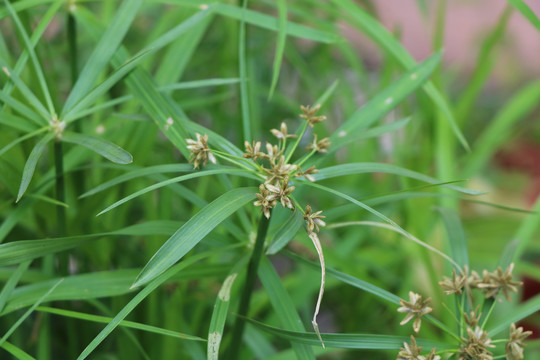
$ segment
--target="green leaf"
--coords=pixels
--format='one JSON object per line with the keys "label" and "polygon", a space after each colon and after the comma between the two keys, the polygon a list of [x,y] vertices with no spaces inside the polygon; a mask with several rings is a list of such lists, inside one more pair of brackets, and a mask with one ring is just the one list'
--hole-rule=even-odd
{"label": "green leaf", "polygon": [[[111,297],[125,294],[131,292],[130,285],[133,281],[138,271],[137,269],[106,271],[68,276],[47,299],[47,301],[81,300],[105,297]],[[59,279],[52,279],[28,285],[17,287],[12,293],[3,311],[0,315],[4,315],[28,306],[32,305],[48,291]]]}
{"label": "green leaf", "polygon": [[17,359],[24,360],[35,360],[35,358],[34,358],[19,348],[6,341],[4,341],[4,342],[0,347],[7,351],[11,354]]}
{"label": "green leaf", "polygon": [[[187,340],[202,341],[206,341],[206,339],[174,331],[153,326],[130,321],[124,321],[119,322],[119,326],[140,330],[161,335]],[[79,312],[48,307],[37,307],[36,310],[42,312],[88,321],[107,324],[111,322],[113,318],[109,317],[90,314]]]}
{"label": "green leaf", "polygon": [[[213,4],[214,11],[219,14],[225,16],[241,21],[243,18],[246,23],[273,31],[279,31],[279,23],[275,17],[263,14],[259,12],[222,3]],[[290,36],[302,38],[325,43],[332,43],[340,40],[340,37],[331,33],[316,30],[305,26],[290,22],[288,22],[286,28],[286,34]]]}
{"label": "green leaf", "polygon": [[[364,33],[370,37],[382,48],[394,57],[405,69],[409,70],[416,66],[416,62],[413,58],[394,36],[377,21],[357,4],[350,0],[331,0],[346,13],[346,19],[349,19],[352,24],[358,26]],[[427,82],[423,88],[427,95],[431,98],[433,102],[439,109],[449,123],[454,133],[467,151],[469,146],[457,124],[451,111],[446,101],[443,96],[431,82]]]}
{"label": "green leaf", "polygon": [[[258,271],[259,278],[267,294],[276,314],[285,328],[304,333],[305,329],[299,316],[295,309],[294,304],[289,294],[284,287],[278,275],[266,256],[262,256]],[[293,342],[292,341],[292,346],[298,359],[316,359],[310,346]]]}
{"label": "green leaf", "polygon": [[287,5],[286,0],[278,0],[277,3],[279,19],[278,26],[278,32],[276,49],[274,57],[273,67],[273,71],[272,80],[269,92],[268,99],[271,99],[276,87],[278,80],[284,51],[285,47],[287,34],[286,35],[287,21]]}
{"label": "green leaf", "polygon": [[[441,184],[440,180],[422,174],[417,172],[399,167],[391,164],[381,163],[349,163],[321,169],[314,176],[316,180],[322,180],[340,176],[365,173],[387,173],[411,178],[432,184]],[[476,191],[453,185],[442,185],[442,186],[469,195],[477,195],[484,194],[484,192]]]}
{"label": "green leaf", "polygon": [[441,62],[442,53],[438,52],[419,65],[413,67],[396,81],[373,97],[367,104],[359,109],[346,120],[331,136],[332,145],[331,149],[336,150],[344,146],[357,138],[358,131],[367,128],[390,111],[426,81],[437,66]]}
{"label": "green leaf", "polygon": [[53,293],[56,288],[61,284],[64,279],[61,279],[55,282],[53,286],[49,288],[49,290],[34,303],[9,329],[0,340],[0,345],[2,345],[20,325],[43,301],[47,299],[51,293]]}
{"label": "green leaf", "polygon": [[121,321],[125,319],[133,309],[160,285],[177,273],[183,269],[208,256],[214,254],[214,251],[196,255],[174,266],[167,271],[156,278],[142,290],[125,306],[122,309],[96,337],[92,341],[83,351],[76,360],[81,360],[87,358],[103,340],[119,325]]}
{"label": "green leaf", "polygon": [[[142,3],[142,0],[125,0],[119,7],[115,15],[108,26],[80,73],[77,80],[65,102],[64,109],[69,110],[85,96],[90,90],[101,73],[108,64],[111,58],[116,52],[133,21]],[[80,11],[78,7],[76,13]],[[63,109],[62,113],[66,112]]]}
{"label": "green leaf", "polygon": [[446,229],[452,257],[461,267],[465,266],[469,264],[468,255],[467,240],[462,226],[457,214],[454,210],[447,208],[442,208],[438,207],[437,210],[441,213]]}
{"label": "green leaf", "polygon": [[120,200],[109,206],[97,214],[97,216],[101,215],[117,207],[122,204],[135,198],[151,191],[168,185],[195,178],[212,175],[219,174],[237,174],[241,176],[247,176],[246,170],[219,166],[219,168],[217,169],[206,170],[180,176],[163,181],[147,187],[136,192]]}
{"label": "green leaf", "polygon": [[12,265],[44,256],[73,248],[82,244],[88,241],[108,236],[119,235],[137,236],[160,235],[170,235],[178,229],[179,222],[163,221],[149,221],[113,231],[101,233],[81,235],[66,237],[36,240],[20,240],[6,243],[0,245],[0,266]]}
{"label": "green leaf", "polygon": [[93,151],[111,161],[120,164],[129,164],[134,160],[131,154],[117,145],[96,137],[69,132],[65,132],[60,139],[63,141],[83,146]]}
{"label": "green leaf", "polygon": [[[386,335],[364,334],[350,334],[338,333],[326,334],[322,333],[321,336],[327,348],[358,349],[398,350],[403,347],[403,343],[409,343],[411,338],[402,336]],[[316,346],[321,344],[316,334],[311,333],[285,330],[270,326],[251,319],[246,319],[268,333],[295,343]],[[418,345],[429,349],[435,347],[439,350],[452,349],[453,345],[420,338],[416,340]]]}
{"label": "green leaf", "polygon": [[498,318],[499,320],[496,325],[495,325],[488,330],[489,337],[492,337],[508,329],[511,323],[517,322],[525,318],[530,315],[537,313],[540,309],[540,295],[537,295],[526,302],[517,306],[512,309],[511,313],[506,314]]}
{"label": "green leaf", "polygon": [[300,211],[294,211],[289,218],[279,229],[273,238],[270,245],[265,253],[271,255],[275,254],[288,244],[290,240],[294,238],[301,226],[303,225],[304,221],[303,217]]}
{"label": "green leaf", "polygon": [[207,357],[208,360],[217,360],[219,356],[219,352],[221,341],[223,337],[223,332],[228,313],[230,301],[230,295],[232,287],[236,279],[238,274],[246,264],[249,258],[249,253],[237,262],[224,281],[218,293],[212,314],[208,334]]}
{"label": "green leaf", "polygon": [[55,111],[51,95],[48,89],[44,74],[32,44],[24,27],[20,20],[20,19],[8,0],[4,0],[7,9],[17,28],[17,29],[21,36],[23,41],[25,50],[28,52],[36,73],[37,81],[40,86],[48,108],[50,120],[55,115]]}
{"label": "green leaf", "polygon": [[95,102],[102,95],[108,91],[117,83],[145,59],[151,52],[151,50],[142,51],[130,59],[128,60],[111,74],[107,76],[106,80],[101,83],[92,90],[90,91],[71,108],[64,107],[62,111],[61,120],[68,122],[73,121],[77,116],[78,113]]}
{"label": "green leaf", "polygon": [[158,165],[146,167],[141,169],[137,169],[110,180],[102,183],[98,186],[82,194],[79,198],[83,198],[98,193],[111,187],[125,182],[133,179],[141,177],[150,175],[174,172],[189,172],[193,171],[193,165],[189,164],[166,164],[162,165]]}
{"label": "green leaf", "polygon": [[16,202],[20,202],[19,201],[27,189],[33,176],[37,163],[42,154],[45,149],[46,145],[55,137],[55,133],[50,133],[41,139],[35,146],[29,156],[25,164],[23,172],[22,178],[17,197]]}
{"label": "green leaf", "polygon": [[[245,12],[243,12],[243,15],[240,21],[238,39],[238,52],[239,74],[241,80],[240,87],[240,101],[242,117],[242,121],[243,137],[245,141],[251,142],[252,140],[251,120],[248,95],[248,79],[246,63],[247,62],[246,35]],[[243,10],[246,11],[248,0],[243,0],[242,2]]]}
{"label": "green leaf", "polygon": [[533,10],[522,0],[507,0],[508,2],[527,18],[532,25],[539,31],[540,31],[540,20],[535,14]]}
{"label": "green leaf", "polygon": [[[2,90],[0,90],[0,100],[6,105],[10,107],[15,110],[28,119],[32,121],[39,126],[42,126],[48,122],[41,117],[25,104],[24,104],[10,96]],[[11,115],[12,119],[15,116]],[[4,114],[1,115],[4,116]]]}
{"label": "green leaf", "polygon": [[13,147],[17,144],[22,142],[50,129],[50,127],[44,127],[37,130],[31,132],[23,136],[21,136],[16,139],[7,145],[0,149],[0,156],[1,156],[7,151]]}
{"label": "green leaf", "polygon": [[178,261],[205,237],[210,232],[228,217],[248,202],[254,199],[257,192],[257,188],[238,188],[230,191],[224,194],[209,204],[190,219],[174,234],[165,243],[154,255],[138,276],[132,287],[136,287],[145,284],[154,279],[168,269]]}
{"label": "green leaf", "polygon": [[480,136],[473,145],[474,151],[470,154],[462,174],[467,177],[473,176],[485,166],[495,152],[512,134],[511,127],[516,123],[538,107],[538,103],[540,99],[540,81],[536,81],[529,84],[514,95],[497,114],[488,126],[482,132]]}
{"label": "green leaf", "polygon": [[12,273],[9,279],[5,284],[2,289],[0,293],[0,313],[2,312],[7,301],[13,290],[16,286],[20,279],[22,275],[28,268],[31,262],[32,261],[27,261],[20,263],[16,270]]}

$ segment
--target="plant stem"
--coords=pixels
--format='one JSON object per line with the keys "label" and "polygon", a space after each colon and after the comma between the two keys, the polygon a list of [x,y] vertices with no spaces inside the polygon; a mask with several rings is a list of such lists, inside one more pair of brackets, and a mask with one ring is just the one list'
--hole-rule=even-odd
{"label": "plant stem", "polygon": [[[61,141],[58,140],[54,142],[54,159],[55,163],[56,185],[56,200],[63,203],[65,202],[65,185],[64,181],[63,160],[63,149]],[[66,230],[66,215],[64,206],[56,206],[57,210],[58,236],[65,236]]]}
{"label": "plant stem", "polygon": [[250,301],[257,276],[257,273],[264,246],[266,236],[270,220],[261,214],[257,235],[253,251],[248,266],[247,274],[239,305],[237,312],[238,316],[235,323],[232,334],[232,339],[228,359],[238,359],[239,351],[245,326],[245,318],[248,313]]}

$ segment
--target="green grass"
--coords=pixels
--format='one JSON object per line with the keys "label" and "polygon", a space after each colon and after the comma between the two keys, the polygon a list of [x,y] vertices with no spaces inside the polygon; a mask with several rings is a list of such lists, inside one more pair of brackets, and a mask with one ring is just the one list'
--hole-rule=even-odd
{"label": "green grass", "polygon": [[[529,77],[511,89],[494,91],[487,88],[498,58],[495,52],[507,42],[508,22],[513,17],[540,29],[538,16],[522,0],[512,0],[480,40],[471,76],[458,76],[443,64],[447,2],[417,1],[418,11],[432,23],[432,54],[417,62],[400,41],[400,37],[381,23],[372,1],[238,1],[132,0],[67,2],[60,0],[3,0],[0,6],[0,348],[0,358],[33,359],[394,359],[413,333],[411,322],[399,325],[405,315],[397,311],[411,291],[432,299],[417,338],[425,356],[435,346],[439,355],[458,353],[468,332],[463,313],[483,307],[480,325],[495,341],[494,358],[504,359],[509,325],[527,317],[538,326],[539,296],[521,303],[515,293],[511,301],[484,300],[478,289],[465,289],[465,295],[444,295],[438,282],[465,268],[480,273],[515,264],[514,279],[524,275],[537,279],[539,200],[530,210],[503,189],[522,187],[526,181],[506,172],[491,161],[500,150],[528,134],[534,140],[540,131],[534,121],[540,98],[539,82]],[[378,64],[369,64],[342,29],[344,25],[370,39],[381,55]],[[539,342],[530,341],[525,358],[540,356]],[[282,121],[291,137],[275,139],[283,131]],[[259,149],[248,156],[245,141]],[[208,148],[194,141],[208,135]],[[319,103],[318,113],[309,113]]]}

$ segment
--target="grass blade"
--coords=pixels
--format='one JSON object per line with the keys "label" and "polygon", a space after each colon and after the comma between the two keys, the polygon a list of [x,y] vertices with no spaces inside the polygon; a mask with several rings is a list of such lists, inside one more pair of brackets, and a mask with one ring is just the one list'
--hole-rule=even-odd
{"label": "grass blade", "polygon": [[528,114],[538,107],[538,103],[540,99],[540,82],[536,81],[529,84],[512,97],[498,113],[474,144],[475,151],[471,153],[466,163],[463,175],[467,177],[475,175],[490,160],[492,156],[499,147],[511,134],[511,127]]}
{"label": "grass blade", "polygon": [[[394,36],[357,4],[350,0],[332,0],[332,2],[345,11],[352,23],[359,27],[381,47],[394,57],[405,69],[409,70],[417,64],[413,58]],[[470,147],[458,126],[450,109],[445,99],[432,82],[428,82],[423,86],[424,90],[441,112],[449,123],[452,131],[467,151]]]}
{"label": "grass blade", "polygon": [[[216,13],[241,21],[243,19],[249,24],[274,31],[279,31],[279,21],[276,21],[275,17],[267,15],[251,10],[242,8],[235,6],[222,3],[217,3],[213,8]],[[340,40],[340,37],[334,34],[310,28],[299,24],[288,22],[286,28],[286,34],[290,36],[302,38],[324,43],[333,43]]]}
{"label": "grass blade", "polygon": [[[238,49],[239,75],[241,80],[240,85],[240,89],[242,120],[243,137],[246,141],[251,142],[252,136],[250,111],[249,106],[246,61],[247,63],[246,44],[246,35],[245,12],[242,12],[243,15],[240,21],[238,38],[239,45]],[[247,10],[247,4],[248,0],[243,0],[243,10]]]}
{"label": "grass blade", "polygon": [[35,360],[35,358],[34,358],[19,348],[6,341],[4,341],[4,342],[0,347],[7,351],[17,359],[24,360]]}
{"label": "grass blade", "polygon": [[[289,294],[284,287],[277,273],[267,258],[263,256],[259,265],[258,274],[260,280],[264,287],[276,314],[285,328],[304,333],[305,329],[299,316],[295,309],[294,304]],[[296,354],[298,359],[315,359],[312,349],[306,345],[292,342],[292,346]]]}
{"label": "grass blade", "polygon": [[129,164],[134,160],[131,154],[117,145],[96,137],[74,133],[67,132],[62,135],[61,140],[67,142],[83,146],[93,151],[111,161],[118,164]]}
{"label": "grass blade", "polygon": [[225,193],[201,210],[184,224],[178,231],[169,238],[166,242],[154,255],[140,273],[132,287],[143,285],[154,279],[168,269],[179,260],[204,238],[211,231],[233,213],[250,201],[254,199],[257,189],[255,188],[238,188]]}
{"label": "grass blade", "polygon": [[[45,120],[25,104],[17,100],[10,96],[2,90],[0,90],[0,100],[6,105],[10,107],[15,110],[28,119],[31,120],[39,126],[43,126],[44,124],[48,124],[46,120]],[[1,115],[4,116],[4,114]]]}
{"label": "grass blade", "polygon": [[540,31],[540,20],[535,14],[529,6],[522,0],[507,0],[510,4],[518,10],[521,14],[527,18],[532,25],[539,31]]}
{"label": "grass blade", "polygon": [[41,133],[50,129],[50,127],[44,127],[37,130],[31,132],[23,136],[21,136],[16,139],[7,145],[0,149],[0,156],[1,156],[7,151],[16,145]]}
{"label": "grass blade", "polygon": [[276,49],[273,64],[273,72],[271,84],[269,92],[268,99],[269,101],[271,99],[276,87],[278,80],[284,51],[285,47],[287,34],[286,35],[287,19],[287,5],[286,0],[277,0],[278,14],[278,31]]}
{"label": "grass blade", "polygon": [[[119,326],[140,330],[148,332],[181,339],[185,340],[202,341],[207,341],[205,339],[195,336],[153,326],[124,320],[119,323]],[[37,307],[36,310],[42,312],[88,321],[99,323],[110,323],[113,318],[109,317],[90,314],[73,311],[47,307]]]}
{"label": "grass blade", "polygon": [[16,202],[20,202],[19,201],[27,189],[33,176],[37,163],[42,154],[45,149],[46,145],[55,137],[55,133],[50,133],[44,137],[36,144],[31,153],[25,164],[23,172],[22,178],[17,197]]}
{"label": "grass blade", "polygon": [[48,108],[50,120],[55,116],[55,111],[51,95],[50,95],[43,71],[40,64],[31,42],[22,23],[21,23],[20,19],[8,0],[4,0],[5,5],[19,32],[21,36],[24,43],[24,47],[29,55],[35,70],[38,82],[40,86]]}
{"label": "grass blade", "polygon": [[413,67],[391,85],[379,93],[363,107],[359,109],[348,119],[331,135],[332,149],[336,150],[356,139],[356,131],[367,128],[391,110],[410,94],[427,81],[430,75],[441,61],[442,53],[438,52],[419,65]]}
{"label": "grass blade", "polygon": [[134,308],[159,286],[171,277],[183,269],[204,258],[210,255],[209,253],[201,253],[186,260],[181,263],[176,265],[153,280],[142,290],[125,306],[122,309],[96,337],[92,341],[82,352],[76,360],[81,360],[89,356],[101,342],[106,338]]}
{"label": "grass blade", "polygon": [[244,256],[241,260],[237,262],[224,281],[219,291],[213,310],[208,333],[207,360],[217,360],[219,356],[219,350],[225,324],[228,314],[228,310],[230,302],[230,292],[239,272],[246,264],[250,256]]}
{"label": "grass blade", "polygon": [[125,0],[120,6],[114,17],[109,24],[103,35],[81,71],[78,78],[65,102],[62,113],[68,111],[87,94],[100,74],[105,68],[121,43],[136,15],[143,0]]}
{"label": "grass blade", "polygon": [[[331,348],[354,349],[374,349],[399,350],[405,342],[410,342],[410,338],[401,336],[387,335],[363,334],[346,334],[340,333],[324,334],[320,334],[327,347]],[[295,343],[304,344],[314,346],[321,344],[316,334],[304,332],[292,331],[276,328],[251,319],[246,319],[264,331],[268,333]],[[416,339],[419,346],[430,348],[436,347],[438,350],[449,349],[455,347],[449,344],[423,339]]]}
{"label": "grass blade", "polygon": [[500,322],[492,327],[488,332],[488,336],[492,337],[509,328],[510,324],[516,322],[540,311],[540,295],[538,295],[524,303],[512,309],[511,313],[510,313],[503,317],[500,317]]}
{"label": "grass blade", "polygon": [[64,279],[60,279],[41,297],[18,319],[16,323],[11,326],[11,327],[4,335],[0,340],[0,347],[20,325],[40,304],[42,302],[51,294]]}
{"label": "grass blade", "polygon": [[278,252],[289,243],[289,242],[297,233],[300,228],[304,223],[303,217],[300,211],[294,211],[289,218],[280,228],[276,233],[273,238],[270,245],[267,250],[266,254],[272,255]]}
{"label": "grass blade", "polygon": [[0,293],[0,313],[2,312],[7,301],[13,290],[16,286],[22,275],[28,268],[31,262],[32,261],[26,261],[21,263],[20,263],[16,270],[12,273],[9,279],[5,284],[2,289]]}
{"label": "grass blade", "polygon": [[469,264],[468,255],[467,240],[462,226],[457,214],[454,210],[447,208],[442,208],[438,207],[437,209],[440,213],[443,219],[447,232],[450,250],[453,259],[462,267]]}
{"label": "grass blade", "polygon": [[206,176],[218,174],[237,174],[241,176],[245,176],[246,172],[245,170],[225,167],[220,167],[217,169],[200,171],[193,173],[172,178],[155,184],[140,190],[120,200],[109,206],[97,214],[97,216],[101,215],[119,206],[124,203],[144,194],[156,189],[172,184],[191,179]]}
{"label": "grass blade", "polygon": [[[340,176],[365,173],[375,173],[379,172],[397,175],[415,179],[432,184],[441,184],[440,180],[422,174],[417,172],[399,167],[391,164],[381,163],[351,163],[347,164],[339,165],[321,169],[314,176],[316,180],[322,180]],[[469,195],[479,195],[485,192],[476,191],[453,185],[448,184],[441,186]]]}

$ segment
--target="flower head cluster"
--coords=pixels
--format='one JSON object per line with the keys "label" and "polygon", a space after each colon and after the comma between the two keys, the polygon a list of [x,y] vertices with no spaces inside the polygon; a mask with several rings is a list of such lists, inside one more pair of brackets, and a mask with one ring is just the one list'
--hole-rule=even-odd
{"label": "flower head cluster", "polygon": [[479,327],[472,328],[468,326],[467,331],[467,338],[462,338],[465,342],[461,346],[459,353],[458,359],[461,360],[493,360],[493,354],[487,348],[494,348],[496,345],[491,344],[491,340],[488,336],[487,332]]}
{"label": "flower head cluster", "polygon": [[421,325],[421,317],[431,312],[432,308],[428,306],[432,298],[428,298],[422,301],[422,296],[411,291],[409,293],[409,301],[406,301],[400,298],[400,304],[402,306],[398,308],[398,312],[407,313],[406,317],[400,322],[400,325],[404,325],[414,318],[413,326],[413,330],[417,333],[419,332]]}
{"label": "flower head cluster", "polygon": [[513,322],[510,327],[510,338],[506,345],[506,355],[508,360],[518,360],[524,358],[523,353],[523,347],[526,345],[522,342],[533,333],[530,331],[526,331],[524,332],[522,327],[517,328]]}
{"label": "flower head cluster", "polygon": [[309,105],[305,106],[301,106],[301,111],[302,109],[303,114],[300,115],[301,118],[305,119],[313,129],[314,125],[323,121],[326,120],[326,116],[318,116],[316,115],[317,113],[320,109],[321,105],[319,104],[313,107]]}
{"label": "flower head cluster", "polygon": [[483,271],[483,280],[475,286],[483,290],[486,298],[492,297],[495,298],[498,294],[501,290],[507,301],[511,301],[510,292],[518,292],[518,286],[522,286],[522,282],[512,280],[513,278],[512,272],[514,267],[513,262],[504,272],[499,266],[495,272],[489,272],[486,270]]}
{"label": "flower head cluster", "polygon": [[196,133],[196,140],[190,139],[185,139],[188,144],[187,148],[191,151],[189,162],[194,164],[194,168],[198,169],[201,162],[205,167],[209,159],[213,164],[216,164],[216,159],[209,149],[208,144],[208,135],[201,136],[199,133]]}
{"label": "flower head cluster", "polygon": [[421,346],[417,346],[416,340],[411,334],[411,344],[404,342],[404,347],[400,349],[400,351],[398,354],[397,360],[439,360],[442,358],[438,355],[436,355],[436,350],[434,347],[427,356],[420,355],[422,348]]}

